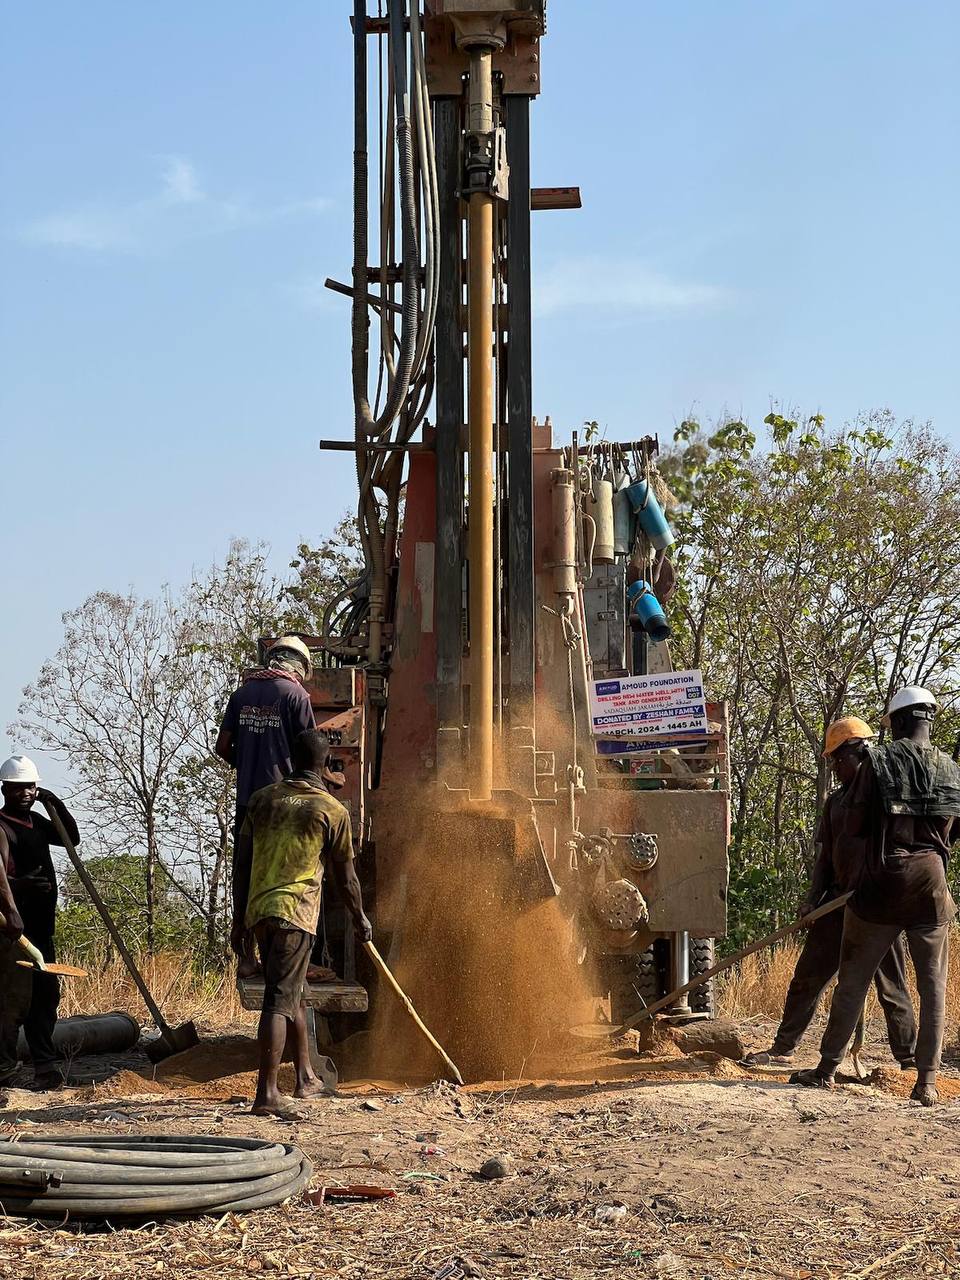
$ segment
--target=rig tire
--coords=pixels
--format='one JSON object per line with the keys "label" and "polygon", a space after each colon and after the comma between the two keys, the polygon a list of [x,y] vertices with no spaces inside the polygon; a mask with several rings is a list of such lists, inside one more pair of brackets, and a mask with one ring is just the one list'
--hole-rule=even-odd
{"label": "rig tire", "polygon": [[652,945],[641,953],[624,956],[606,956],[605,961],[610,994],[610,1016],[614,1025],[618,1025],[638,1013],[644,1007],[658,999],[658,975]]}
{"label": "rig tire", "polygon": [[[689,966],[691,978],[704,973],[715,964],[715,938],[690,938]],[[688,997],[691,1009],[697,1013],[706,1014],[712,1018],[716,1016],[715,991],[715,979],[711,979],[708,983],[690,992]]]}

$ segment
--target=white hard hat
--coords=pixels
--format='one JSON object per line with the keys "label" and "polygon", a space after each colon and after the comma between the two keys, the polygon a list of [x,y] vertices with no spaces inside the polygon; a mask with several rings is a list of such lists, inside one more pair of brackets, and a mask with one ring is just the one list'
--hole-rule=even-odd
{"label": "white hard hat", "polygon": [[297,635],[285,635],[273,642],[269,647],[268,654],[275,653],[279,650],[284,649],[292,651],[302,658],[306,665],[307,676],[312,672],[312,662],[310,652],[306,644]]}
{"label": "white hard hat", "polygon": [[39,784],[40,778],[37,768],[33,761],[23,755],[14,755],[5,761],[0,768],[0,783]]}
{"label": "white hard hat", "polygon": [[928,706],[932,711],[936,711],[940,708],[935,697],[925,688],[918,686],[906,686],[893,695],[885,713],[881,720],[883,726],[889,728],[892,715],[899,711],[916,706]]}

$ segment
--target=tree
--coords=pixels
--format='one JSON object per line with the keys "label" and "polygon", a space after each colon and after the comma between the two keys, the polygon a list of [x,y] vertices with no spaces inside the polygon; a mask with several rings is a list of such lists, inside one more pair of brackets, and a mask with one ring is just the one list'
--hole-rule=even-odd
{"label": "tree", "polygon": [[197,908],[204,918],[206,946],[211,955],[221,948],[229,929],[227,914],[229,887],[227,872],[232,848],[235,789],[233,771],[211,750],[227,701],[247,669],[258,665],[258,639],[279,632],[286,584],[269,570],[267,546],[234,538],[222,565],[215,563],[203,574],[196,574],[183,594],[181,608],[193,635],[192,655],[182,692],[182,714],[189,730],[166,795],[166,812],[174,865],[194,888]]}
{"label": "tree", "polygon": [[[121,922],[125,940],[134,954],[147,950],[145,900],[145,859],[138,853],[120,853],[85,859],[85,864],[111,914]],[[70,956],[91,961],[111,954],[112,945],[99,916],[72,866],[66,870],[57,924],[58,944]],[[161,880],[157,887],[154,925],[155,947],[161,951],[193,951],[200,940],[200,919],[171,882]]]}
{"label": "tree", "polygon": [[54,660],[44,664],[36,681],[25,689],[19,720],[13,731],[67,761],[78,781],[85,831],[100,852],[111,853],[139,846],[144,854],[145,937],[148,950],[155,948],[156,878],[162,839],[164,793],[193,728],[182,716],[182,693],[191,658],[193,635],[166,592],[157,601],[99,591],[76,610],[63,614],[64,640]]}
{"label": "tree", "polygon": [[285,590],[283,620],[286,628],[324,636],[332,635],[357,602],[354,595],[364,600],[363,573],[364,565],[356,516],[347,512],[339,520],[331,536],[314,548],[302,543],[290,565],[296,574]]}
{"label": "tree", "polygon": [[211,749],[227,701],[245,671],[258,662],[258,639],[290,629],[316,630],[329,600],[358,576],[356,522],[344,516],[333,535],[314,549],[302,545],[294,563],[297,575],[285,580],[272,573],[266,546],[233,540],[223,561],[196,575],[178,596],[166,588],[154,600],[99,591],[77,609],[63,615],[64,637],[58,652],[24,693],[19,719],[10,733],[52,752],[69,765],[78,786],[72,798],[82,822],[84,856],[142,858],[143,876],[127,883],[128,898],[142,889],[143,945],[152,952],[162,935],[158,914],[170,891],[201,923],[207,954],[221,953],[225,942],[235,799],[234,774]]}
{"label": "tree", "polygon": [[822,749],[827,725],[841,714],[856,712],[876,724],[892,689],[903,683],[928,683],[951,709],[960,702],[960,550],[953,532],[960,517],[960,473],[952,450],[925,427],[895,424],[889,414],[871,415],[841,430],[829,430],[820,415],[803,421],[773,413],[766,420],[771,440],[762,446],[744,422],[728,420],[709,436],[694,423],[683,423],[661,469],[682,505],[673,518],[680,538],[674,620],[678,623],[677,660],[703,669],[713,694],[730,702],[733,823],[731,907],[738,933],[761,931],[799,898],[811,864],[813,831],[829,785]]}

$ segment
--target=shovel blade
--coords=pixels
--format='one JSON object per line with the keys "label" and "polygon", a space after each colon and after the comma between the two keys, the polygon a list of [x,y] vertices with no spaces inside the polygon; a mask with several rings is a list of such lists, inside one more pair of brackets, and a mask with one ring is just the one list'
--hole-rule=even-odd
{"label": "shovel blade", "polygon": [[155,1063],[200,1044],[200,1038],[194,1022],[190,1021],[175,1028],[167,1027],[158,1038],[149,1042],[144,1048],[149,1060]]}
{"label": "shovel blade", "polygon": [[87,971],[78,967],[63,963],[47,962],[42,970],[30,960],[17,960],[17,966],[33,969],[37,972],[44,972],[59,976],[64,976],[85,978],[89,976]]}

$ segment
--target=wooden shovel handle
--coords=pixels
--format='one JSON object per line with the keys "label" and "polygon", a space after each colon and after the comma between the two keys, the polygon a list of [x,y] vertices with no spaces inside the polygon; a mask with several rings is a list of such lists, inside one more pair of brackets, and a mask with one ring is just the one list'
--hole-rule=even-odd
{"label": "wooden shovel handle", "polygon": [[823,916],[845,905],[852,894],[846,893],[826,903],[792,923],[726,957],[720,962],[680,987],[645,1008],[618,1027],[610,1029],[610,1036],[617,1036],[637,1026],[662,1009],[671,1005],[682,995],[705,984],[713,977],[747,956],[765,948],[807,926]]}
{"label": "wooden shovel handle", "polygon": [[464,1083],[458,1068],[420,1018],[412,1003],[397,981],[372,941],[367,941],[362,945],[403,1004],[407,1012],[423,1035],[439,1055],[457,1083],[462,1085]]}
{"label": "wooden shovel handle", "polygon": [[68,833],[56,809],[44,800],[44,807],[57,832],[59,838],[79,878],[105,926],[145,1004],[162,1035],[169,1038],[171,1030],[145,982],[119,930]]}

